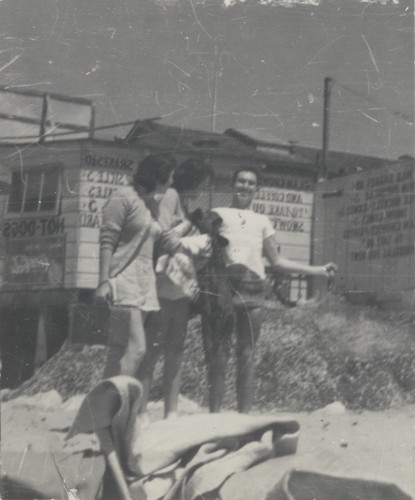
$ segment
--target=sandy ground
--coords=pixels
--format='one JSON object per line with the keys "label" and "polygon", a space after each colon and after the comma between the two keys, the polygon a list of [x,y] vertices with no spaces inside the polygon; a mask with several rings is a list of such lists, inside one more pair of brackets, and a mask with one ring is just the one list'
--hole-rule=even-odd
{"label": "sandy ground", "polygon": [[[292,467],[319,470],[323,472],[359,477],[372,478],[382,481],[393,482],[406,492],[415,498],[415,405],[393,410],[378,412],[365,411],[360,413],[345,410],[341,403],[335,403],[315,412],[288,414],[300,422],[301,428],[299,445],[296,456],[290,458]],[[31,398],[20,398],[2,404],[2,453],[6,455],[8,451],[21,452],[23,457],[25,450],[46,451],[60,448],[64,434],[55,430],[70,425],[83,396],[76,396],[62,405],[59,394],[54,390]],[[192,402],[183,398],[181,402],[181,413],[191,413],[203,411]],[[152,420],[161,418],[161,403],[150,403],[150,416]]]}

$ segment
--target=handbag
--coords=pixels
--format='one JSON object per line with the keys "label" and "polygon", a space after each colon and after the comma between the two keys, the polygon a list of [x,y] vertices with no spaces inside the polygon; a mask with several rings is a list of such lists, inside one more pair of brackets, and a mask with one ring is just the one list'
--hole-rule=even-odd
{"label": "handbag", "polygon": [[69,305],[69,341],[74,344],[79,343],[89,345],[105,345],[126,346],[128,341],[128,329],[125,328],[125,324],[135,324],[133,316],[134,308],[119,306],[114,306],[102,301],[101,303],[91,304],[78,303]]}

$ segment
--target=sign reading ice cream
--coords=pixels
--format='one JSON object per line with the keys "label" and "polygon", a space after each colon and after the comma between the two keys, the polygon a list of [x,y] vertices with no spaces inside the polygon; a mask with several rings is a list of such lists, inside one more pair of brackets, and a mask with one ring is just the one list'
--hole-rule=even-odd
{"label": "sign reading ice cream", "polygon": [[256,194],[252,207],[254,211],[268,216],[278,234],[281,253],[303,262],[309,262],[310,252],[311,228],[313,196],[311,180],[306,179],[286,177],[265,178],[261,188]]}

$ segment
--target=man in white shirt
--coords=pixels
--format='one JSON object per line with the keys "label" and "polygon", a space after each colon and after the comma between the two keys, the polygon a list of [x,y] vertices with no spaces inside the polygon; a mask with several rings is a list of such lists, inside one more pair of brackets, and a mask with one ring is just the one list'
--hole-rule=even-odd
{"label": "man in white shirt", "polygon": [[[237,395],[238,411],[242,413],[248,413],[252,406],[254,394],[254,349],[260,334],[263,312],[265,270],[262,258],[263,254],[268,259],[274,271],[328,277],[337,270],[336,265],[331,263],[324,266],[314,266],[298,263],[279,255],[276,233],[268,217],[254,212],[250,208],[258,187],[258,174],[253,168],[245,167],[235,172],[233,179],[233,198],[231,207],[213,209],[223,220],[220,230],[221,235],[228,239],[229,243],[225,250],[225,254],[227,274],[232,291],[235,316],[237,371],[236,391]],[[219,412],[224,392],[226,366],[229,358],[230,345],[229,338],[232,332],[230,331],[225,335],[216,336],[216,340],[205,339],[205,353],[208,366],[209,404],[211,412]],[[207,328],[203,328],[205,336],[211,334]]]}

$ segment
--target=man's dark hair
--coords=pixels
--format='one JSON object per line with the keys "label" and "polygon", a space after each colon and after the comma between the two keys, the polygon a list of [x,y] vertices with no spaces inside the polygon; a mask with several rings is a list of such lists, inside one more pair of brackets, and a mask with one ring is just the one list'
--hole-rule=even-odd
{"label": "man's dark hair", "polygon": [[247,167],[241,167],[236,170],[233,174],[232,180],[232,184],[234,184],[236,180],[239,173],[244,172],[249,172],[253,173],[256,177],[258,187],[261,183],[261,178],[260,173],[255,167],[249,166],[245,166]]}
{"label": "man's dark hair", "polygon": [[172,171],[176,168],[177,164],[175,159],[172,155],[165,153],[156,153],[149,155],[140,162],[133,177],[133,184],[142,187],[146,193],[150,193],[156,189],[157,184],[166,184],[170,176]]}
{"label": "man's dark hair", "polygon": [[187,159],[176,168],[173,177],[173,186],[177,191],[179,193],[195,190],[202,184],[210,174],[211,170],[209,166],[198,160],[192,159]]}

